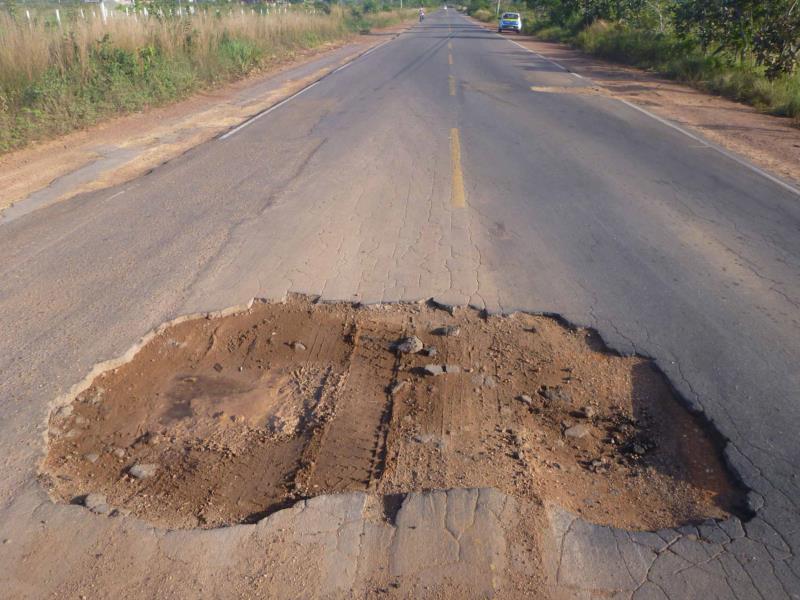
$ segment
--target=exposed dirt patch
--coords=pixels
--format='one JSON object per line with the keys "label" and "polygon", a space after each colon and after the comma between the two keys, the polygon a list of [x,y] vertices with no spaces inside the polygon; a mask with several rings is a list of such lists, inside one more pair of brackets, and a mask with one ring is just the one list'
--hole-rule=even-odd
{"label": "exposed dirt patch", "polygon": [[[165,527],[207,527],[251,521],[305,496],[364,489],[384,496],[422,489],[491,486],[528,501],[554,501],[595,522],[629,528],[657,528],[726,516],[739,506],[743,493],[732,484],[719,457],[719,450],[697,420],[679,405],[661,374],[646,359],[609,354],[594,332],[569,329],[551,318],[523,314],[484,318],[473,309],[457,309],[453,315],[428,305],[392,305],[364,308],[341,304],[315,304],[296,297],[283,304],[258,304],[245,313],[218,319],[199,319],[176,325],[155,336],[128,364],[100,376],[73,403],[55,410],[50,421],[50,444],[42,469],[44,481],[58,500],[91,504],[97,512],[126,511]],[[397,342],[414,335],[401,350]]]}
{"label": "exposed dirt patch", "polygon": [[567,94],[597,96],[606,96],[610,95],[607,90],[597,86],[530,86],[532,91],[540,93]]}

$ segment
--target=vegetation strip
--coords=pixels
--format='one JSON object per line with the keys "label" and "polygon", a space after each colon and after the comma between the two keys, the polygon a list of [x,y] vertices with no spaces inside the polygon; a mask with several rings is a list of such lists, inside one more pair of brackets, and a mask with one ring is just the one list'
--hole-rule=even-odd
{"label": "vegetation strip", "polygon": [[59,13],[60,22],[55,24],[42,17],[29,18],[14,10],[0,14],[0,153],[20,148],[35,140],[64,134],[114,116],[181,99],[198,90],[243,77],[272,66],[298,52],[345,39],[374,27],[386,27],[411,15],[411,10],[380,11],[376,5],[369,13],[362,7],[327,7],[310,11],[299,8],[268,14],[249,9],[231,10],[224,14],[199,11],[191,15],[184,12],[166,15],[151,12],[119,12],[112,17],[93,17],[79,7],[65,8]]}
{"label": "vegetation strip", "polygon": [[[800,56],[800,4],[795,0],[733,0],[729,3],[706,0],[656,0],[652,1],[630,0],[611,2],[600,0],[529,0],[500,6],[501,13],[504,9],[523,14],[523,33],[532,34],[543,40],[569,43],[587,53],[618,62],[652,70],[707,91],[750,104],[767,113],[800,120],[800,72],[797,67]],[[496,6],[486,0],[472,0],[467,9],[470,15],[484,22],[496,20]]]}

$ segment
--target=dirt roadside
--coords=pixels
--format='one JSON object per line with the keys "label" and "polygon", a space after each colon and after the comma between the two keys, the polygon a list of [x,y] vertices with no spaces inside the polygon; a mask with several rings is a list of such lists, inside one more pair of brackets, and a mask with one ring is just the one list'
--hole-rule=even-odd
{"label": "dirt roadside", "polygon": [[[756,165],[791,183],[800,184],[800,128],[790,119],[760,113],[753,107],[710,94],[642,70],[605,61],[583,53],[564,44],[539,41],[531,37],[506,34],[512,40],[575,73],[589,79],[600,87],[596,92],[633,103],[714,143],[749,160]],[[495,29],[485,23],[471,20],[485,28]]]}
{"label": "dirt roadside", "polygon": [[24,199],[36,205],[47,205],[86,192],[105,188],[134,179],[288,97],[372,48],[391,39],[407,28],[406,23],[303,52],[256,75],[213,90],[202,91],[180,102],[109,120],[92,127],[0,156],[0,220],[5,210]]}

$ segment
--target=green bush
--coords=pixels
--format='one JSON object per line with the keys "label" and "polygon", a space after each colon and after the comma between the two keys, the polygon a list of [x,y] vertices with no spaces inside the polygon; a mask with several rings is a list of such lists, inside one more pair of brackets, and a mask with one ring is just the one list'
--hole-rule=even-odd
{"label": "green bush", "polygon": [[[226,66],[226,70],[240,75],[246,74],[258,66],[262,58],[263,54],[259,48],[250,40],[234,38],[229,36],[226,31],[222,37],[219,44],[219,54],[220,58]],[[313,46],[313,40],[308,44]]]}
{"label": "green bush", "polygon": [[[764,68],[742,63],[723,53],[706,54],[692,38],[680,38],[670,33],[656,33],[628,28],[622,25],[598,21],[566,40],[585,52],[618,62],[652,70],[711,92],[753,105],[768,113],[800,119],[800,73],[768,79]],[[537,32],[539,38],[548,29]]]}
{"label": "green bush", "polygon": [[538,28],[534,26],[529,30],[526,29],[525,33],[529,33],[544,41],[559,42],[565,42],[570,40],[572,34],[567,30],[559,26],[549,26]]}
{"label": "green bush", "polygon": [[496,19],[494,12],[484,8],[480,8],[470,14],[476,19],[483,22],[490,22]]}
{"label": "green bush", "polygon": [[[352,31],[342,8],[332,7],[329,14],[292,13],[267,16],[255,14],[245,20],[235,13],[201,12],[190,18],[117,18],[104,23],[98,19],[64,19],[63,28],[54,27],[41,20],[34,20],[31,24],[0,13],[0,153],[21,147],[33,140],[64,133],[90,125],[102,119],[179,99],[199,88],[242,77],[296,51],[348,36]],[[393,13],[377,13],[375,20],[391,21]]]}

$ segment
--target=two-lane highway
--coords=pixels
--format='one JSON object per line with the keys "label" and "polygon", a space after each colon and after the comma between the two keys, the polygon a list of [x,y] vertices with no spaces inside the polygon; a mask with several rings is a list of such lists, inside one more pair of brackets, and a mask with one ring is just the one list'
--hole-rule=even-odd
{"label": "two-lane highway", "polygon": [[[260,554],[248,565],[194,562],[191,546],[209,532],[186,533],[186,548],[165,549],[150,528],[51,504],[35,479],[49,403],[85,377],[95,363],[120,355],[149,330],[180,315],[244,305],[252,298],[283,298],[288,291],[370,303],[434,298],[444,303],[477,305],[492,311],[524,310],[559,314],[576,324],[596,327],[613,348],[653,356],[687,400],[706,414],[729,442],[728,457],[751,489],[756,515],[740,537],[712,552],[696,537],[687,537],[680,556],[665,552],[640,585],[635,597],[696,597],[781,598],[800,590],[800,478],[800,367],[800,195],[692,137],[595,90],[590,83],[452,11],[442,11],[261,116],[130,183],[43,208],[0,226],[0,461],[0,536],[14,541],[0,546],[4,585],[16,597],[60,596],[92,583],[97,597],[156,596],[173,576],[188,588],[201,579],[208,596],[222,596],[231,579],[270,563]],[[579,568],[584,579],[553,582],[577,593],[621,592],[591,578],[601,564],[587,560],[560,568],[560,578]],[[123,575],[104,572],[96,555],[110,552],[131,565]],[[215,537],[221,553],[234,541]]]}

